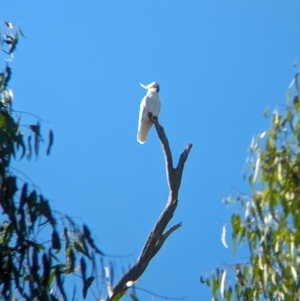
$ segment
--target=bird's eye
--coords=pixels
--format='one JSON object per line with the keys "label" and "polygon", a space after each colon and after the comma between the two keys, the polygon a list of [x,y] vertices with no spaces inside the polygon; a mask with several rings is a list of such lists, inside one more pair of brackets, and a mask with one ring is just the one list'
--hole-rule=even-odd
{"label": "bird's eye", "polygon": [[156,88],[157,93],[158,91],[159,93],[160,88],[158,85]]}

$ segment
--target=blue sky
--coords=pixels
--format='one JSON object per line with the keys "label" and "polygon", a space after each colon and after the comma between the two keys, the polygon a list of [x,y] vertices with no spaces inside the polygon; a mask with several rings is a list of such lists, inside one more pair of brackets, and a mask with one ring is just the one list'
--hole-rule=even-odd
{"label": "blue sky", "polygon": [[[221,264],[235,262],[241,258],[231,258],[231,249],[225,249],[220,240],[222,226],[230,221],[230,213],[221,202],[222,194],[235,193],[233,187],[248,192],[241,175],[252,135],[264,130],[269,124],[261,115],[266,107],[284,103],[286,90],[295,72],[294,61],[299,59],[299,1],[123,1],[2,1],[0,19],[18,23],[27,39],[21,39],[12,65],[13,75],[11,86],[15,94],[14,109],[33,113],[48,121],[55,134],[55,143],[50,157],[42,156],[36,161],[15,163],[16,168],[27,174],[41,189],[43,194],[49,198],[56,209],[78,218],[89,225],[97,239],[100,249],[110,254],[134,254],[126,259],[112,261],[118,266],[130,264],[138,255],[152,227],[165,205],[168,193],[163,155],[156,133],[152,128],[145,146],[136,141],[139,104],[146,91],[138,84],[159,81],[161,88],[162,109],[159,120],[165,128],[175,161],[188,142],[194,145],[185,167],[181,188],[178,208],[171,224],[182,222],[183,226],[168,239],[137,285],[161,295],[173,297],[187,297],[191,300],[211,300],[210,291],[199,283],[199,276]],[[23,115],[24,124],[29,119]],[[45,135],[48,125],[44,123]]]}

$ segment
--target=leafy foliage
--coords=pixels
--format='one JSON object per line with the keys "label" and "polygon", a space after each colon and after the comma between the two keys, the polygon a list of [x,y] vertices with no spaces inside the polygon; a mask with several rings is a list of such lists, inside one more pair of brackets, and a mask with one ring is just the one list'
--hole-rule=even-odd
{"label": "leafy foliage", "polygon": [[[40,145],[43,141],[40,120],[33,124],[23,127],[28,132],[27,143],[24,142],[24,136],[21,130],[20,118],[15,117],[16,113],[12,108],[13,93],[9,86],[12,73],[9,63],[17,46],[19,35],[24,36],[21,29],[9,22],[4,22],[5,29],[0,34],[0,53],[7,55],[3,70],[0,73],[0,206],[2,213],[0,221],[0,300],[10,300],[19,298],[27,300],[68,300],[64,285],[64,276],[76,273],[80,268],[82,276],[82,294],[85,299],[88,291],[94,280],[96,268],[95,257],[104,255],[96,245],[87,226],[79,226],[69,217],[55,212],[47,199],[28,183],[21,184],[20,180],[10,172],[11,159],[23,159],[25,155],[30,161],[33,148],[36,158],[40,152]],[[50,128],[48,145],[46,152],[49,156],[53,141],[53,133]],[[91,265],[92,272],[87,271]]]}
{"label": "leafy foliage", "polygon": [[[233,245],[234,253],[236,244],[247,242],[250,255],[248,263],[238,263],[233,267],[223,267],[222,272],[218,272],[209,279],[200,278],[200,282],[206,282],[211,288],[214,300],[220,299],[220,295],[227,300],[234,298],[238,300],[299,300],[300,294],[300,169],[300,98],[297,73],[290,86],[287,95],[287,105],[284,111],[280,112],[275,108],[270,119],[270,127],[264,132],[259,134],[252,140],[249,150],[249,159],[247,169],[247,176],[251,194],[247,195],[229,196],[228,202],[237,202],[242,208],[241,213],[232,215],[231,220]],[[223,277],[227,269],[229,273],[233,268],[235,281]],[[295,95],[291,98],[293,91]]]}

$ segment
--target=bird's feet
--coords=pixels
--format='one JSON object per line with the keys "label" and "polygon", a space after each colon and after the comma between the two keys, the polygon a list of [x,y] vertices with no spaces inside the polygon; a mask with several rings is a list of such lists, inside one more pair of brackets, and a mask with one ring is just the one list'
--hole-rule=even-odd
{"label": "bird's feet", "polygon": [[153,115],[150,111],[148,114],[149,119],[153,121],[151,122],[157,122],[158,118],[157,116],[153,116]]}

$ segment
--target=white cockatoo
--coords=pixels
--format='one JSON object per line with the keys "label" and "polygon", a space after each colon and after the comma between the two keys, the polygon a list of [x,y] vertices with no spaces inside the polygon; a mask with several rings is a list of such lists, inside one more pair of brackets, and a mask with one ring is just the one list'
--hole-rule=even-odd
{"label": "white cockatoo", "polygon": [[149,114],[153,116],[153,117],[157,117],[160,111],[161,107],[161,103],[159,97],[159,84],[156,82],[152,82],[152,83],[148,85],[140,84],[142,87],[148,90],[146,95],[142,100],[140,106],[139,116],[138,129],[137,140],[139,143],[144,144],[146,140],[148,132],[152,125],[153,124],[150,118],[149,119]]}

